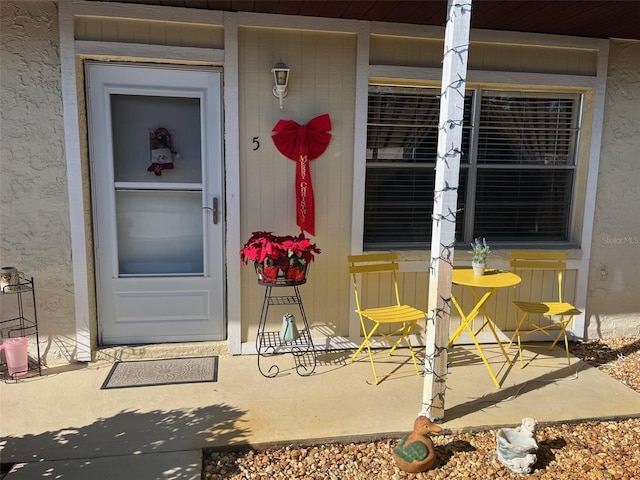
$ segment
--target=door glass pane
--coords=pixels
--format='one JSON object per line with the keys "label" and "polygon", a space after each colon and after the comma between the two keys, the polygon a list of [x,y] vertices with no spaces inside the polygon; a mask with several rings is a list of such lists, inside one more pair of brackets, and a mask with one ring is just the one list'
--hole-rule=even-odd
{"label": "door glass pane", "polygon": [[[200,108],[200,99],[194,98],[111,94],[111,103],[114,169],[114,182],[188,183],[202,183]],[[161,170],[158,176],[150,166],[154,163],[153,150],[173,156],[163,161],[172,163],[172,167]],[[164,129],[169,133],[168,138],[152,138],[157,129]]]}
{"label": "door glass pane", "polygon": [[118,241],[118,258],[120,275],[179,274],[203,274],[203,228],[201,192],[183,191],[140,191],[124,190],[116,192],[116,218]]}

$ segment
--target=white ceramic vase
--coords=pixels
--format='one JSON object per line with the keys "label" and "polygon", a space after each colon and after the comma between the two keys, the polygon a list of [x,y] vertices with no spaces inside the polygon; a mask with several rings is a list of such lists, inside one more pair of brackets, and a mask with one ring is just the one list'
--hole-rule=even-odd
{"label": "white ceramic vase", "polygon": [[472,262],[472,268],[475,276],[483,276],[486,268],[486,264],[484,263],[480,263]]}
{"label": "white ceramic vase", "polygon": [[283,321],[281,329],[279,333],[279,337],[281,341],[285,343],[294,342],[299,338],[299,333],[296,326],[295,321],[295,316],[289,313],[285,313],[283,317]]}

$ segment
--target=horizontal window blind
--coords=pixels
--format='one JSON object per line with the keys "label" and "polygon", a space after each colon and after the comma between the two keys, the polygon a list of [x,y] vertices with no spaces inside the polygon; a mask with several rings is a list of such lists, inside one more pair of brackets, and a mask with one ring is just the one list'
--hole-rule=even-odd
{"label": "horizontal window blind", "polygon": [[[463,143],[458,195],[458,213],[456,227],[456,240],[465,243],[476,237],[486,237],[489,241],[522,242],[568,241],[575,175],[580,95],[567,93],[472,90],[467,92],[465,99]],[[364,229],[364,249],[428,248],[430,243],[440,100],[439,91],[431,88],[371,85],[369,90]],[[477,119],[477,125],[473,125],[472,118]]]}
{"label": "horizontal window blind", "polygon": [[[365,193],[365,219],[364,244],[371,248],[380,247],[399,248],[428,248],[431,238],[433,202],[434,194],[435,171],[433,167],[387,168],[375,166],[367,169]],[[459,209],[463,208],[467,168],[461,170],[461,182],[458,192],[458,201]],[[463,222],[456,222],[456,238],[463,239]]]}
{"label": "horizontal window blind", "polygon": [[479,169],[477,176],[475,210],[473,231],[475,236],[489,238],[493,241],[516,241],[527,240],[562,241],[567,239],[569,224],[568,212],[570,211],[573,180],[573,170],[568,169],[560,170],[529,169],[525,170]]}
{"label": "horizontal window blind", "polygon": [[[435,165],[437,146],[440,100],[439,90],[433,89],[384,86],[370,86],[368,104],[367,149],[367,160],[368,164],[380,162],[405,163],[430,163]],[[465,104],[462,163],[468,158],[469,134],[471,127],[471,97],[467,96]]]}
{"label": "horizontal window blind", "polygon": [[569,165],[574,164],[574,151],[577,129],[575,114],[577,98],[549,97],[525,97],[496,92],[483,92],[481,103],[481,115],[479,131],[478,163]]}

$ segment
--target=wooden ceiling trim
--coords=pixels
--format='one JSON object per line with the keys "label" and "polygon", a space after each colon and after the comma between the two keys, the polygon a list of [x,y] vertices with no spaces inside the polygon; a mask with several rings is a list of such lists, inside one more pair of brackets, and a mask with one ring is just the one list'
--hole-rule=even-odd
{"label": "wooden ceiling trim", "polygon": [[[396,2],[397,6],[388,16],[386,21],[397,23],[407,23],[410,21],[418,21],[418,18],[424,11],[430,18],[434,9],[431,7],[427,8],[419,2],[405,1]],[[444,9],[443,11],[443,15],[441,19],[443,24],[445,20],[444,15]]]}
{"label": "wooden ceiling trim", "polygon": [[[309,2],[305,2],[301,3],[299,9],[298,14],[306,16],[324,17],[326,16],[331,17],[333,16],[332,12],[335,12],[336,15],[340,15],[341,11],[336,11],[334,6],[327,5],[331,2],[319,1],[313,1]],[[340,10],[344,9],[343,5]]]}
{"label": "wooden ceiling trim", "polygon": [[522,3],[516,2],[501,5],[499,8],[492,8],[487,14],[483,14],[484,7],[482,3],[478,4],[474,4],[474,7],[471,18],[471,26],[473,29],[475,25],[480,25],[485,29],[504,29],[518,23],[514,20],[524,15],[523,10]]}
{"label": "wooden ceiling trim", "polygon": [[343,2],[349,4],[344,7],[344,12],[341,18],[362,19],[366,19],[369,14],[370,17],[371,2],[367,2],[363,1],[364,2]]}

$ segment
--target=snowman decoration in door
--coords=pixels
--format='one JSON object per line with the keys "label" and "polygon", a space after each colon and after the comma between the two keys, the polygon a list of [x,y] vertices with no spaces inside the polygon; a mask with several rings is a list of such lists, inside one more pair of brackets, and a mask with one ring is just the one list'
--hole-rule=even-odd
{"label": "snowman decoration in door", "polygon": [[165,128],[157,128],[151,135],[150,141],[151,153],[151,164],[146,171],[152,172],[157,176],[162,176],[162,170],[174,168],[173,160],[180,159],[180,155],[174,149],[170,132]]}

